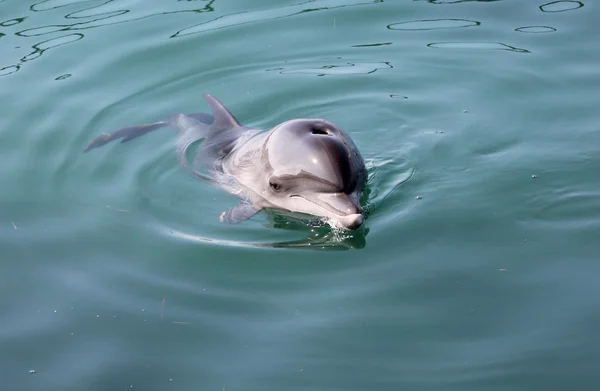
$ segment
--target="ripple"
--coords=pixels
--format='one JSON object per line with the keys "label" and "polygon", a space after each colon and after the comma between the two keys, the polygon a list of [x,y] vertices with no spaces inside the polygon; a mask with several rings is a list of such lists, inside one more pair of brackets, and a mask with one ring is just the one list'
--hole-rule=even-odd
{"label": "ripple", "polygon": [[352,45],[351,47],[373,47],[390,45],[393,43],[391,42],[385,42],[383,43],[363,44]]}
{"label": "ripple", "polygon": [[[83,3],[87,3],[91,0],[70,1],[72,0],[46,0],[33,4],[30,8],[31,11],[37,12],[41,12],[60,8],[72,5]],[[40,5],[44,5],[44,8],[40,7]],[[108,0],[111,1],[113,0]]]}
{"label": "ripple", "polygon": [[594,209],[600,194],[596,191],[567,189],[562,189],[554,192],[554,198],[551,200],[546,200],[540,208],[532,213],[528,224],[534,223],[560,230],[575,230],[585,226],[592,227],[596,227],[600,226],[600,221],[597,216],[588,212]]}
{"label": "ripple", "polygon": [[20,69],[20,65],[11,65],[13,66],[8,66],[0,69],[0,76],[5,76],[16,72]]}
{"label": "ripple", "polygon": [[84,35],[80,33],[73,33],[44,41],[37,44],[33,46],[34,51],[28,55],[24,56],[21,61],[26,62],[41,56],[46,50],[78,41],[84,37]]}
{"label": "ripple", "polygon": [[558,12],[563,12],[577,9],[583,7],[585,3],[578,1],[555,1],[539,6],[540,10],[543,12],[553,13]]}
{"label": "ripple", "polygon": [[463,19],[432,19],[430,20],[420,20],[401,22],[388,25],[387,28],[391,30],[403,30],[407,31],[424,30],[452,29],[479,26],[482,22]]}
{"label": "ripple", "polygon": [[516,52],[521,53],[531,53],[528,50],[507,45],[503,43],[491,42],[440,42],[436,43],[431,43],[426,46],[436,48],[459,49],[466,49],[489,50],[503,50]]}
{"label": "ripple", "polygon": [[66,74],[59,76],[54,79],[58,81],[59,80],[63,80],[68,78],[72,76],[71,74]]}
{"label": "ripple", "polygon": [[21,23],[27,18],[25,17],[21,17],[23,18],[18,18],[5,21],[1,23],[0,22],[0,26],[4,27],[8,27],[13,26],[17,24]]}
{"label": "ripple", "polygon": [[16,72],[20,69],[22,64],[40,57],[43,53],[52,48],[64,45],[81,40],[85,36],[80,33],[72,33],[74,34],[69,34],[43,41],[32,46],[33,50],[32,52],[22,57],[18,64],[5,67],[0,70],[0,76],[5,76]]}
{"label": "ripple", "polygon": [[306,68],[285,70],[285,68],[277,68],[267,69],[267,71],[279,71],[280,74],[304,74],[320,76],[333,75],[367,74],[371,74],[381,69],[388,69],[394,67],[388,62],[376,62],[372,63],[348,63],[341,65],[327,65],[316,68]]}
{"label": "ripple", "polygon": [[[171,36],[173,38],[236,26],[248,24],[263,21],[289,17],[309,12],[342,8],[364,5],[368,5],[379,2],[379,0],[340,5],[338,0],[312,0],[292,5],[247,12],[226,15],[218,17],[209,21],[194,25],[180,30]],[[311,6],[309,9],[307,5]]]}
{"label": "ripple", "polygon": [[219,239],[214,239],[188,233],[164,227],[158,229],[162,234],[172,236],[180,240],[231,247],[254,248],[294,248],[314,250],[344,250],[361,249],[365,247],[366,242],[365,238],[368,233],[369,229],[365,228],[359,231],[348,232],[329,229],[317,231],[313,229],[310,236],[299,240],[275,242],[271,243],[266,242],[258,243]]}
{"label": "ripple", "polygon": [[431,4],[452,4],[468,2],[490,2],[501,1],[499,0],[424,0]]}
{"label": "ripple", "polygon": [[[101,27],[98,25],[90,25],[94,22],[110,19],[129,12],[125,10],[126,11],[120,11],[117,13],[97,14],[97,18],[83,22],[79,22],[71,24],[51,25],[27,29],[17,32],[16,35],[24,37],[30,37],[44,35],[67,30],[80,30],[97,27]],[[112,23],[107,23],[103,25],[108,25]],[[119,22],[114,23],[115,24]]]}
{"label": "ripple", "polygon": [[[131,10],[104,10],[105,6],[113,2],[113,0],[105,0],[100,4],[91,5],[70,13],[64,16],[65,19],[92,19],[68,24],[60,24],[48,25],[24,30],[17,33],[17,35],[25,37],[36,36],[54,33],[58,31],[73,30],[82,30],[102,27],[132,22],[152,17],[184,13],[193,13],[195,14],[214,11],[212,5],[215,0],[211,0],[205,4],[201,8],[197,8],[178,10],[172,10],[172,7],[165,6],[164,12],[152,12],[151,8],[144,8],[142,15],[132,16],[120,19],[117,17],[130,14]],[[82,1],[77,3],[67,4],[58,1],[59,5],[49,9],[61,8],[70,5],[89,3],[89,1]],[[44,11],[48,9],[36,10],[32,9],[32,11]]]}
{"label": "ripple", "polygon": [[554,28],[549,26],[526,26],[515,29],[515,31],[525,33],[548,33],[558,31]]}
{"label": "ripple", "polygon": [[366,209],[369,215],[375,215],[372,217],[379,218],[384,214],[383,212],[392,205],[399,204],[393,199],[400,188],[409,182],[416,175],[416,168],[412,162],[406,159],[399,158],[394,156],[388,158],[369,160],[365,162],[368,168],[369,176],[368,182],[371,188]]}
{"label": "ripple", "polygon": [[[36,12],[41,12],[84,3],[100,3],[75,11],[64,16],[65,19],[81,19],[88,18],[100,15],[107,16],[109,15],[116,16],[129,12],[129,10],[122,10],[102,12],[94,12],[95,9],[103,7],[108,4],[113,2],[115,0],[102,0],[98,1],[88,0],[78,1],[74,2],[62,0],[48,0],[35,4],[29,8],[30,10]],[[38,6],[45,3],[46,8],[38,8]],[[84,13],[91,11],[93,12],[87,15]],[[84,15],[76,15],[80,13]]]}

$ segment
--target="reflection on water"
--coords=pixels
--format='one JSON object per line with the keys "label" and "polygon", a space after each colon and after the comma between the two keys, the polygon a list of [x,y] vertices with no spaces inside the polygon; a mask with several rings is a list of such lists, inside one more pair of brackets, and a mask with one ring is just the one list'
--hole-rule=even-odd
{"label": "reflection on water", "polygon": [[549,26],[526,26],[515,29],[515,31],[525,33],[546,33],[558,31],[554,28]]}
{"label": "reflection on water", "polygon": [[26,19],[24,16],[23,18],[19,18],[8,20],[4,22],[0,23],[0,26],[3,27],[9,27],[18,24],[22,22]]}
{"label": "reflection on water", "polygon": [[68,78],[72,76],[71,74],[63,74],[65,75],[58,76],[58,77],[54,79],[57,80],[63,80]]}
{"label": "reflection on water", "polygon": [[445,29],[462,28],[476,26],[482,24],[478,21],[462,19],[431,19],[429,20],[421,20],[401,22],[388,25],[387,28],[391,30],[432,30]]}
{"label": "reflection on water", "polygon": [[74,33],[46,40],[32,46],[33,51],[21,58],[18,64],[6,67],[0,69],[0,76],[2,76],[10,74],[20,70],[23,64],[39,57],[46,51],[53,48],[77,41],[83,38],[85,35],[78,33]]}
{"label": "reflection on water", "polygon": [[426,46],[436,48],[459,49],[465,49],[488,50],[501,50],[514,52],[521,53],[530,53],[530,51],[525,49],[514,47],[503,43],[495,42],[440,42],[436,43],[431,43]]}
{"label": "reflection on water", "polygon": [[[88,1],[80,1],[76,2],[61,0],[47,0],[33,4],[29,7],[29,11],[34,13],[33,17],[37,17],[37,14],[42,14],[44,21],[48,18],[44,12],[68,7],[69,11],[60,18],[74,21],[72,23],[60,24],[45,24],[41,26],[21,30],[14,33],[13,37],[29,38],[69,31],[77,31],[126,23],[160,15],[167,15],[181,13],[198,13],[214,11],[213,4],[216,0],[210,0],[199,8],[197,4],[190,2],[183,3],[184,9],[173,10],[173,4],[164,4],[162,9],[139,8],[135,11],[124,9],[113,9],[118,6],[114,0]],[[22,68],[23,63],[39,57],[48,49],[75,42],[85,37],[83,33],[73,33],[43,40],[31,46],[33,51],[14,63],[0,68],[0,76],[8,75],[16,72]],[[22,17],[0,22],[0,27],[9,27],[17,25],[24,21],[28,17]],[[2,60],[7,61],[9,56],[3,56]],[[80,8],[72,11],[73,6]],[[0,33],[1,37],[7,33]]]}
{"label": "reflection on water", "polygon": [[[106,10],[107,6],[111,4],[115,0],[105,0],[102,4],[84,8],[68,14],[63,17],[67,19],[84,19],[88,18],[91,20],[69,24],[49,25],[20,31],[17,35],[26,36],[35,36],[53,33],[58,31],[73,30],[82,30],[108,26],[136,21],[152,17],[170,15],[184,13],[196,13],[211,12],[215,10],[212,6],[215,0],[211,0],[201,8],[189,8],[178,10],[174,10],[166,3],[162,9],[139,9],[134,12],[130,10]],[[117,17],[128,14],[126,18],[119,18]],[[64,7],[66,5],[62,5],[54,8]]]}
{"label": "reflection on water", "polygon": [[[49,24],[21,30],[13,34],[18,37],[35,37],[69,31],[78,31],[137,21],[146,18],[184,13],[201,13],[214,11],[215,0],[211,0],[198,6],[197,2],[189,1],[177,1],[178,7],[183,9],[173,9],[173,3],[165,3],[161,8],[140,8],[136,10],[122,9],[114,9],[120,6],[114,0],[88,1],[45,0],[34,4],[29,7],[29,12],[38,13],[64,8],[70,10],[61,19],[73,20],[73,23]],[[182,29],[171,35],[172,38],[256,22],[292,16],[309,12],[379,3],[383,0],[374,0],[340,5],[338,0],[311,0],[288,6],[226,15]],[[31,46],[33,51],[11,65],[0,68],[0,76],[11,74],[21,69],[23,63],[39,57],[45,50],[80,40],[85,36],[80,33],[48,39]],[[18,25],[28,17],[22,17],[1,22],[0,26],[7,27]],[[73,6],[80,8],[72,11]],[[365,73],[362,69],[359,73]],[[3,60],[8,61],[5,56]]]}
{"label": "reflection on water", "polygon": [[294,248],[314,250],[325,250],[334,251],[360,249],[364,248],[366,244],[366,239],[369,229],[364,227],[355,231],[348,231],[332,229],[324,226],[311,228],[303,224],[294,223],[283,216],[273,217],[273,223],[272,227],[277,228],[298,231],[302,232],[303,239],[270,243],[266,242],[260,242],[256,243],[231,240],[209,238],[191,234],[165,227],[158,227],[159,231],[164,235],[191,242],[195,242],[233,247],[276,248]]}
{"label": "reflection on water", "polygon": [[83,38],[85,36],[79,33],[73,33],[75,34],[70,34],[40,42],[32,47],[35,50],[22,58],[21,61],[23,63],[32,60],[41,56],[48,49],[60,46],[77,41]]}
{"label": "reflection on water", "polygon": [[16,65],[12,65],[14,66],[8,66],[0,69],[0,76],[2,76],[9,75],[9,74],[17,72],[20,68],[20,66]]}
{"label": "reflection on water", "polygon": [[583,7],[584,3],[580,1],[555,1],[543,5],[539,7],[541,11],[550,13],[557,12],[561,12],[573,10]]}
{"label": "reflection on water", "polygon": [[501,1],[499,0],[416,0],[419,1],[425,1],[432,4],[452,4],[459,3],[478,2],[485,2],[483,3]]}
{"label": "reflection on water", "polygon": [[268,69],[265,71],[277,71],[281,74],[306,74],[319,76],[334,75],[365,74],[370,74],[382,69],[394,68],[389,62],[376,62],[374,63],[346,63],[342,65],[326,65],[314,68],[304,68],[288,69],[281,67]]}
{"label": "reflection on water", "polygon": [[298,4],[247,12],[236,13],[218,17],[212,20],[191,26],[178,31],[171,37],[179,37],[214,30],[257,22],[288,17],[314,11],[326,10],[379,3],[383,0],[376,0],[340,5],[338,0],[310,0]]}
{"label": "reflection on water", "polygon": [[352,45],[351,47],[370,47],[385,46],[390,45],[393,43],[391,42],[385,42],[383,43],[363,44]]}

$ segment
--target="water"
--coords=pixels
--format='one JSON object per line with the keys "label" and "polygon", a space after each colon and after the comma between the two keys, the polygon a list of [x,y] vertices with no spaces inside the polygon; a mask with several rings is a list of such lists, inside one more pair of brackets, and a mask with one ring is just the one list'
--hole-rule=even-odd
{"label": "water", "polygon": [[[598,5],[591,1],[292,1],[26,1],[0,1],[0,189],[0,295],[0,378],[5,390],[535,390],[592,389],[599,383],[600,338],[598,334],[600,227],[600,131],[596,113],[599,100]],[[295,117],[325,117],[349,132],[369,167],[369,216],[363,229],[353,233],[335,232],[262,213],[237,226],[219,224],[218,216],[238,200],[188,175],[177,163],[170,132],[157,132],[125,145],[114,143],[84,155],[81,150],[98,134],[129,125],[158,120],[173,112],[207,111],[201,93],[214,94],[246,125],[265,129]]]}

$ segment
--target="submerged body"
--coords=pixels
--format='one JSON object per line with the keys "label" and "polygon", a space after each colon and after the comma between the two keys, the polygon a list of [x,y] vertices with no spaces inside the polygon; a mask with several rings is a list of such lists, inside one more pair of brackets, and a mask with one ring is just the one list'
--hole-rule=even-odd
{"label": "submerged body", "polygon": [[[359,202],[366,180],[366,169],[360,153],[350,138],[334,124],[322,119],[296,119],[285,122],[268,131],[263,131],[242,126],[222,104],[210,95],[204,95],[212,110],[212,116],[204,113],[184,114],[173,114],[167,120],[154,123],[123,128],[111,134],[104,134],[91,141],[84,152],[120,138],[125,142],[167,125],[177,132],[178,137],[176,146],[179,162],[194,176],[220,186],[241,199],[238,205],[222,213],[220,217],[221,222],[234,223],[246,220],[264,208],[316,216],[350,229],[358,228],[363,224],[364,218]],[[209,176],[202,175],[190,167],[186,158],[186,152],[191,144],[202,139],[193,164],[208,171]]]}

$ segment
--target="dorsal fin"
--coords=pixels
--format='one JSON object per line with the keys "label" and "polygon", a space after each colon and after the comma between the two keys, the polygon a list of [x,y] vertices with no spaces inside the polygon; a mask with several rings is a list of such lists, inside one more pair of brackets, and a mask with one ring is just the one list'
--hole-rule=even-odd
{"label": "dorsal fin", "polygon": [[241,126],[232,114],[226,109],[224,105],[215,98],[208,94],[204,94],[204,97],[208,103],[211,109],[214,119],[214,121],[211,126],[211,130],[219,130],[232,128]]}

